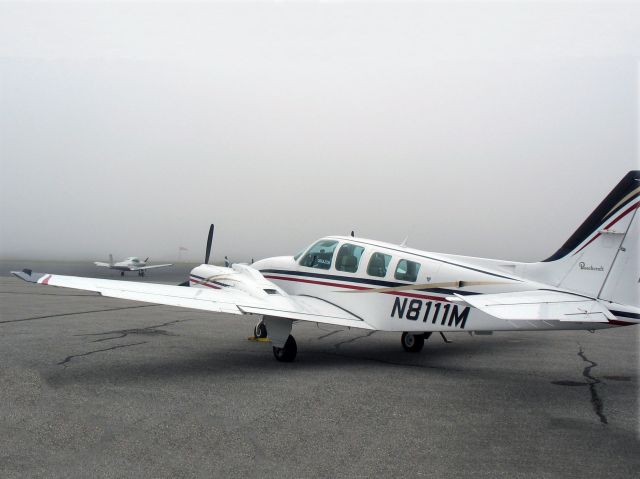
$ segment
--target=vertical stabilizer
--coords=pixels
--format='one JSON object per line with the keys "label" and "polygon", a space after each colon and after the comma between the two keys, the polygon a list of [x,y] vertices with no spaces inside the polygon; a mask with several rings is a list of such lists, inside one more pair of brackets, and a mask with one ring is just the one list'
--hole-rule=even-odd
{"label": "vertical stabilizer", "polygon": [[637,304],[638,292],[638,276],[637,245],[638,239],[637,210],[640,205],[640,171],[630,171],[563,245],[560,249],[545,261],[531,265],[527,269],[527,275],[540,281],[590,296],[611,300],[615,297],[625,297],[633,301],[620,301],[624,304]]}

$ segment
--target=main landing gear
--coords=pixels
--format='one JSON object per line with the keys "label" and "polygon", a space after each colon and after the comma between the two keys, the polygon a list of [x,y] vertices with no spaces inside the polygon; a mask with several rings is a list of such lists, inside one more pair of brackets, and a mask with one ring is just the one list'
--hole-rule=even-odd
{"label": "main landing gear", "polygon": [[281,348],[274,346],[273,351],[274,356],[278,361],[283,362],[293,362],[297,354],[297,345],[295,340],[293,336],[289,335],[283,347]]}
{"label": "main landing gear", "polygon": [[139,270],[138,273],[139,276],[142,277],[145,275],[144,272],[144,270]]}
{"label": "main landing gear", "polygon": [[125,276],[125,272],[123,271],[120,272],[121,277],[124,277]]}
{"label": "main landing gear", "polygon": [[405,351],[410,352],[417,352],[421,351],[424,345],[425,340],[428,339],[431,334],[430,332],[426,333],[418,333],[404,332],[401,337],[401,344]]}

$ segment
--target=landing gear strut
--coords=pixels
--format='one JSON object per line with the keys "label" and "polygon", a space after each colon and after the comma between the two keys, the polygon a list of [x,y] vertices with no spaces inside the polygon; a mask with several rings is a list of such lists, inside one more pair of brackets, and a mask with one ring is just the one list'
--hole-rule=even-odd
{"label": "landing gear strut", "polygon": [[273,351],[274,356],[278,361],[283,362],[291,362],[295,359],[297,352],[297,345],[293,336],[289,335],[283,347],[281,348],[274,346]]}
{"label": "landing gear strut", "polygon": [[432,334],[430,333],[418,333],[404,332],[401,337],[401,344],[405,351],[410,352],[417,352],[421,351],[424,345],[424,341]]}
{"label": "landing gear strut", "polygon": [[257,338],[265,338],[268,336],[267,331],[266,324],[265,326],[264,322],[261,321],[255,326],[254,331],[254,336]]}
{"label": "landing gear strut", "polygon": [[121,271],[120,275],[121,273],[121,277],[124,277],[125,274],[124,271]]}

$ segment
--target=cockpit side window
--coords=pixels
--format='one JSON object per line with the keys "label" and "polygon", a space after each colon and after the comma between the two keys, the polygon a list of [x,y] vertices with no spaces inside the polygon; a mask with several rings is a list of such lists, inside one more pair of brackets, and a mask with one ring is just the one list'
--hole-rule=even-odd
{"label": "cockpit side window", "polygon": [[414,282],[416,281],[421,264],[403,259],[398,262],[395,273],[395,279]]}
{"label": "cockpit side window", "polygon": [[335,249],[339,241],[331,240],[320,240],[310,248],[300,261],[299,265],[303,266],[322,269],[328,269],[330,268]]}
{"label": "cockpit side window", "polygon": [[376,252],[371,255],[367,269],[367,274],[371,276],[380,277],[386,276],[388,266],[391,260],[391,256],[382,253]]}
{"label": "cockpit side window", "polygon": [[339,248],[336,260],[336,268],[338,271],[342,271],[354,273],[357,271],[360,259],[364,251],[364,248],[353,244],[345,243]]}

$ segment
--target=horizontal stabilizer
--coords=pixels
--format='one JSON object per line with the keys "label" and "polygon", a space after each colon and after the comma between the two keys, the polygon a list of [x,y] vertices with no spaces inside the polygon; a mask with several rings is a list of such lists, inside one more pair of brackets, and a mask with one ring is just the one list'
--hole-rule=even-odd
{"label": "horizontal stabilizer", "polygon": [[531,291],[508,293],[486,294],[468,296],[454,295],[459,299],[493,317],[505,320],[524,321],[546,321],[583,322],[605,322],[616,317],[602,304],[596,300],[581,296],[557,291],[536,290]]}

